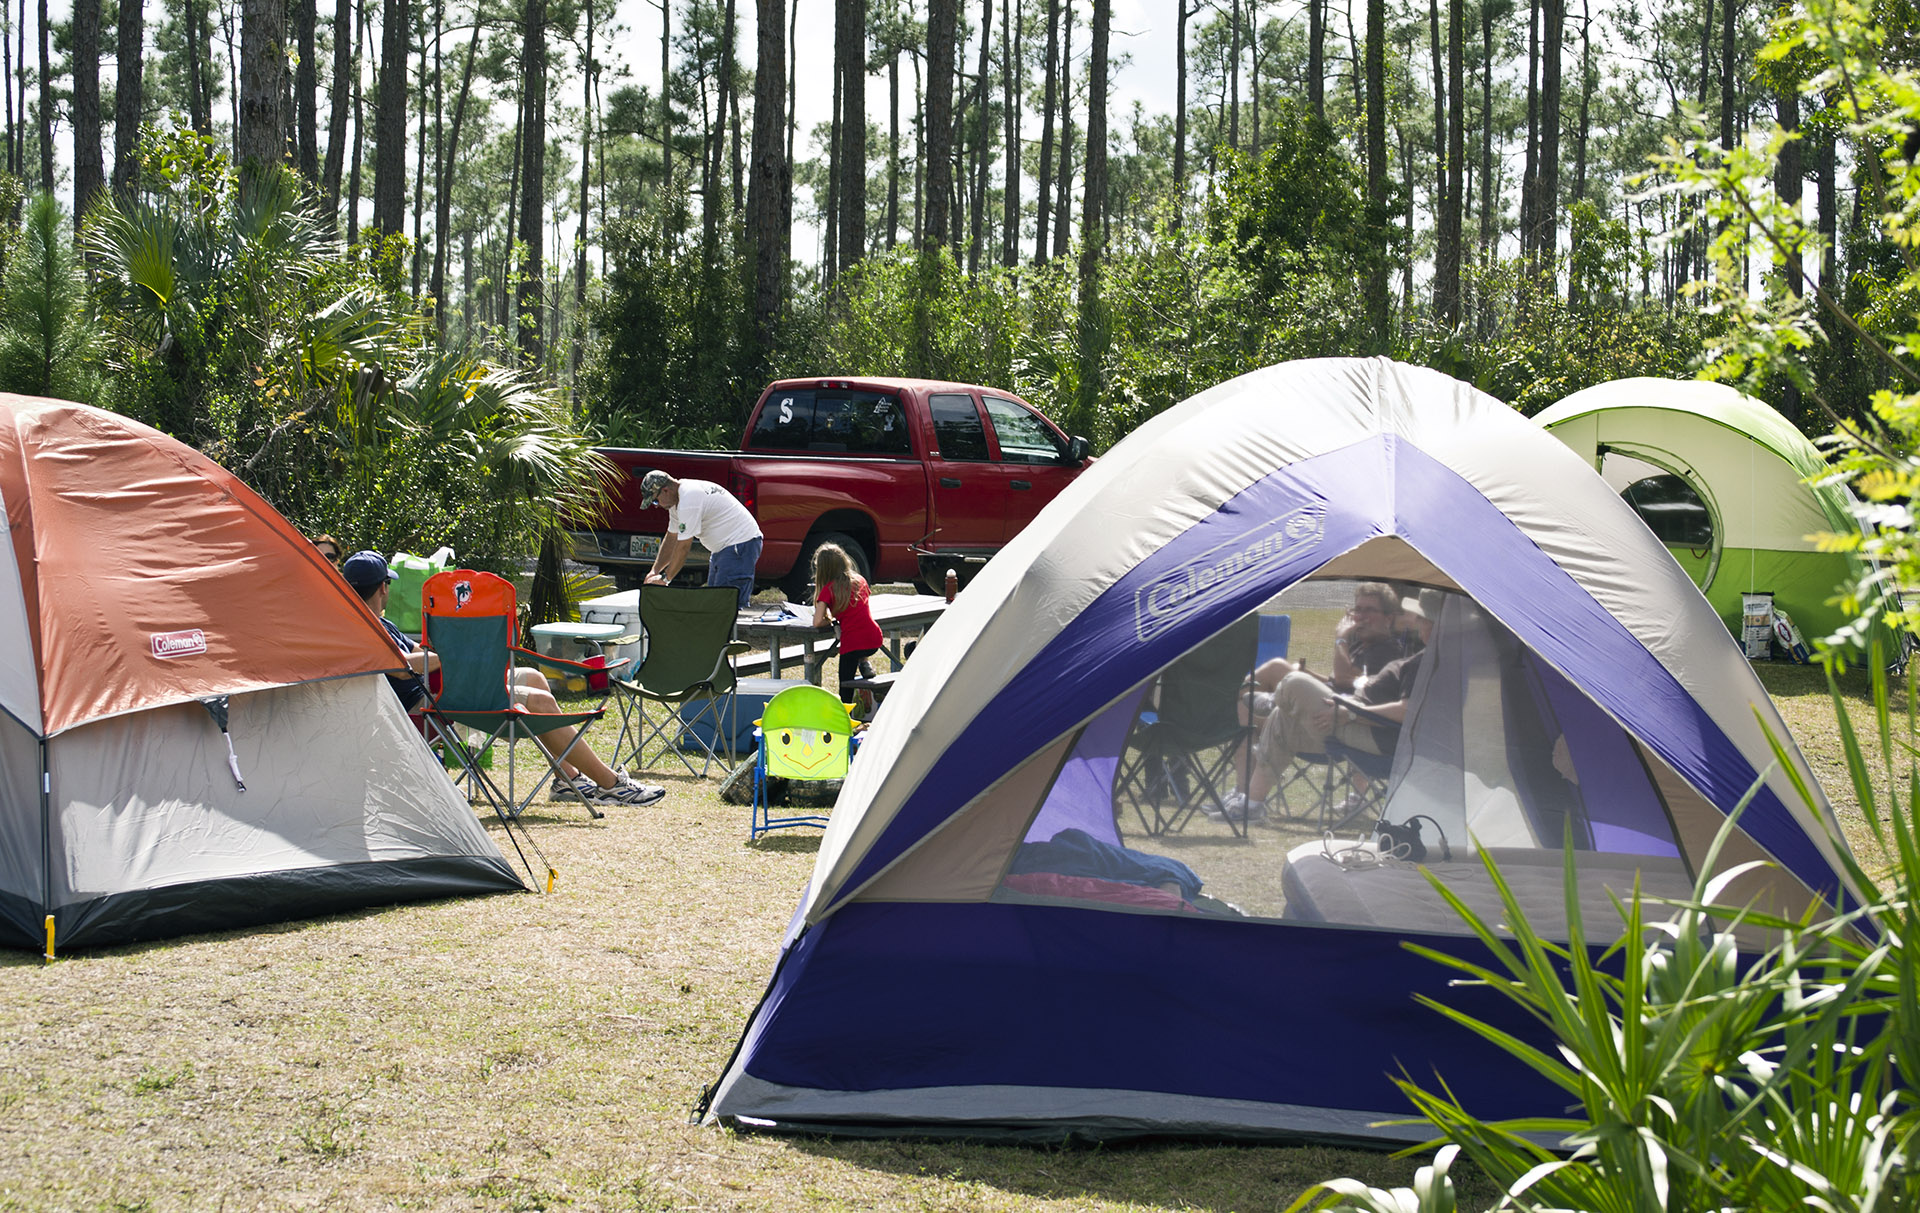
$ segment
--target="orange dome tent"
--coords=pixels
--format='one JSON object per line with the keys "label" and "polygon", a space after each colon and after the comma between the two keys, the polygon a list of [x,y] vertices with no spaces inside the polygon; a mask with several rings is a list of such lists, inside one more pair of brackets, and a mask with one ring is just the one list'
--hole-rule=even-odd
{"label": "orange dome tent", "polygon": [[379,674],[399,664],[377,621],[302,535],[239,480],[194,450],[140,423],[86,405],[0,394],[0,943],[38,947],[51,914],[62,946],[225,928],[408,899],[520,887],[518,881],[422,743]]}

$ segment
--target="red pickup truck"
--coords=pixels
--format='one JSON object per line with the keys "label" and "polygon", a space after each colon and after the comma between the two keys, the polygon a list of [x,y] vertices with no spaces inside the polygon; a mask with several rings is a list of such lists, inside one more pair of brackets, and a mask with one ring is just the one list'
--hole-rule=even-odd
{"label": "red pickup truck", "polygon": [[[1087,439],[1067,436],[1036,410],[1009,392],[972,385],[911,379],[826,377],[780,380],[764,390],[749,419],[739,453],[603,448],[601,452],[625,473],[612,504],[596,530],[573,532],[575,560],[601,568],[623,589],[640,585],[656,554],[667,523],[665,508],[641,509],[639,481],[651,469],[722,484],[744,503],[758,520],[766,542],[756,570],[759,584],[779,584],[792,599],[802,597],[810,581],[813,550],[824,541],[841,544],[870,579],[940,585],[949,566],[965,579],[1032,519],[1089,462]],[[704,569],[706,553],[696,543],[687,567]]]}

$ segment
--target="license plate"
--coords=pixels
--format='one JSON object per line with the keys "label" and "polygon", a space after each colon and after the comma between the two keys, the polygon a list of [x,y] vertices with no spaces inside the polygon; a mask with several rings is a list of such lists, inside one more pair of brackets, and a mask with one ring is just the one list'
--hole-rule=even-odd
{"label": "license plate", "polygon": [[628,539],[628,555],[636,559],[651,559],[657,555],[662,540],[659,536],[634,535]]}

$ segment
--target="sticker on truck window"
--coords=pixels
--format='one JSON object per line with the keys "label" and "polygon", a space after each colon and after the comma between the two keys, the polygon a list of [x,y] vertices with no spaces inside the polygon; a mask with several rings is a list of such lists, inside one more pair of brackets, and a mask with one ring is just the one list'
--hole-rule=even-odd
{"label": "sticker on truck window", "polygon": [[658,554],[661,538],[657,536],[643,535],[632,535],[628,541],[628,555],[636,559],[651,559]]}

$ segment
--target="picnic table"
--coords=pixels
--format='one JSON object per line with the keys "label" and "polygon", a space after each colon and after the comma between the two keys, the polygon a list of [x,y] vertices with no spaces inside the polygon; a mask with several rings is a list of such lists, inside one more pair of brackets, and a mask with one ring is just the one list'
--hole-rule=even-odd
{"label": "picnic table", "polygon": [[[735,634],[743,641],[765,643],[769,649],[770,677],[780,678],[783,644],[799,644],[805,647],[802,663],[807,680],[817,685],[822,681],[825,659],[838,652],[837,644],[815,645],[816,640],[836,638],[837,628],[831,623],[819,628],[813,627],[811,607],[795,602],[766,607],[754,607],[740,613]],[[919,635],[936,622],[949,604],[942,595],[873,594],[869,600],[873,616],[885,639],[888,653],[896,670],[904,661],[902,643],[907,634]]]}

